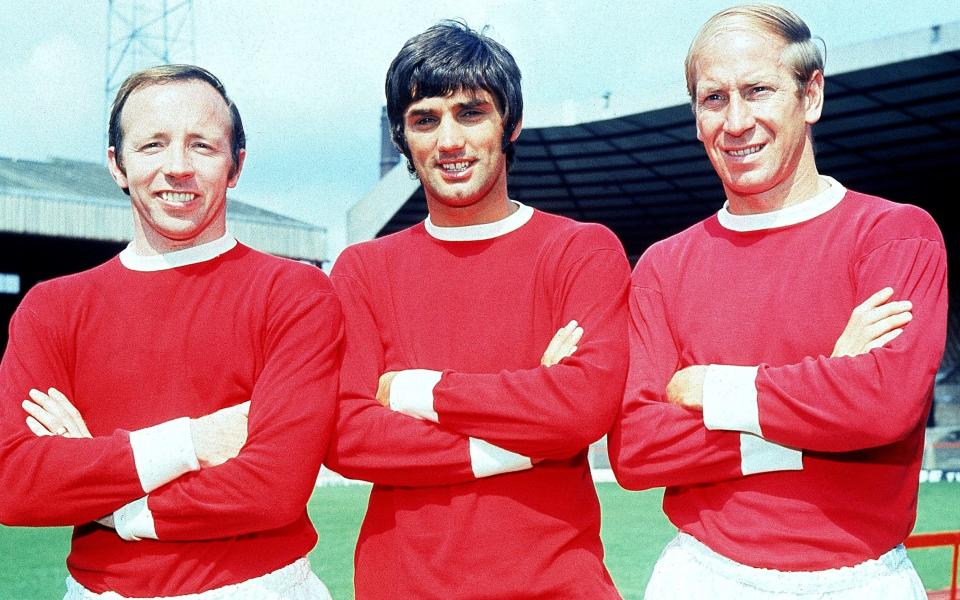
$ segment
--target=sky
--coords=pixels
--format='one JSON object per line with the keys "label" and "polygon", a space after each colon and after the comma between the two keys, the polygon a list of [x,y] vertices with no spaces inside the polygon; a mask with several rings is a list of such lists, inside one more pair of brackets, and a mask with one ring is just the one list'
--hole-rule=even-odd
{"label": "sky", "polygon": [[[248,156],[233,198],[327,228],[331,254],[343,246],[346,211],[374,186],[379,176],[380,126],[385,70],[405,40],[443,18],[460,18],[508,47],[522,70],[525,127],[560,125],[612,117],[686,102],[682,63],[690,40],[708,16],[734,3],[729,0],[476,0],[472,2],[376,0],[287,0],[276,2],[245,0],[193,0],[194,43],[172,48],[171,62],[194,62],[216,73],[239,108],[246,127]],[[0,1],[0,156],[37,160],[56,158],[103,162],[106,122],[104,94],[107,60],[108,12],[106,0],[61,0],[57,2]],[[798,13],[826,43],[829,76],[831,50],[887,36],[960,20],[960,0],[782,0],[782,4]],[[139,2],[141,15],[156,11],[162,0],[113,0],[118,11],[131,15],[131,5]]]}

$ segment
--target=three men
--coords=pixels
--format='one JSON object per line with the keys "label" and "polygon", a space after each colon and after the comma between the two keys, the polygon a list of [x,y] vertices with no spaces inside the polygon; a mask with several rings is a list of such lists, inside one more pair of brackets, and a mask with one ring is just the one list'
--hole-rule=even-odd
{"label": "three men", "polygon": [[[110,121],[109,169],[117,184],[129,194],[133,208],[134,240],[119,256],[89,271],[39,284],[28,293],[11,321],[11,336],[0,370],[0,522],[12,525],[75,525],[70,556],[67,598],[192,596],[203,600],[247,597],[278,599],[329,597],[304,558],[318,538],[304,510],[331,435],[343,334],[338,300],[326,277],[317,268],[263,254],[238,243],[226,230],[226,191],[237,183],[246,153],[241,116],[216,77],[197,66],[167,65],[132,74],[118,91]],[[57,389],[30,393],[28,428],[20,405],[28,389]],[[249,401],[249,424],[242,411],[231,407]],[[75,415],[62,391],[83,416]]]}
{"label": "three men", "polygon": [[[720,214],[650,249],[633,272],[630,376],[622,416],[611,438],[612,463],[625,487],[670,486],[663,509],[682,532],[664,553],[648,589],[649,597],[785,597],[806,592],[854,598],[908,597],[923,593],[898,544],[912,528],[924,419],[943,342],[946,303],[944,245],[933,221],[919,210],[851,192],[816,170],[811,131],[823,102],[823,63],[803,21],[777,7],[742,7],[718,14],[692,44],[686,67],[699,135],[728,195]],[[430,216],[421,226],[346,250],[333,271],[347,325],[338,438],[330,453],[330,465],[346,475],[376,482],[356,552],[357,597],[617,597],[602,562],[598,508],[584,449],[611,424],[625,373],[625,259],[610,232],[535,211],[509,200],[505,179],[523,117],[518,68],[504,47],[458,24],[445,22],[408,41],[387,72],[387,98],[394,138],[423,184]],[[223,89],[196,75],[133,85],[119,105],[111,171],[135,204],[136,237],[131,249],[98,270],[39,286],[19,309],[1,375],[0,483],[14,490],[0,520],[23,524],[81,524],[115,511],[122,544],[112,530],[89,523],[78,528],[69,566],[89,598],[92,592],[169,595],[224,588],[294,562],[314,543],[302,507],[326,443],[339,335],[336,304],[322,278],[308,269],[261,256],[225,238],[221,201],[242,167],[242,140],[225,164],[223,138],[236,142],[239,117],[203,94]],[[35,384],[61,387],[78,404],[95,437],[91,440],[35,439],[15,424],[13,399]],[[177,417],[210,413],[252,397],[249,442],[236,460],[200,471],[237,453],[223,448],[207,461],[197,421],[114,435]],[[916,322],[901,332],[882,291],[862,304],[873,350],[834,343],[853,306],[881,287],[911,301]],[[158,465],[149,448],[170,430],[195,440],[174,465]],[[586,328],[581,344],[575,322],[559,332],[564,351],[539,355],[557,328],[575,319]],[[286,510],[266,518],[264,500],[289,493]],[[196,551],[197,539],[224,548],[217,561]],[[140,554],[152,536],[162,541],[163,560]],[[34,472],[41,484],[32,496],[22,470]],[[220,125],[219,137],[204,133],[211,119]],[[199,107],[180,116],[173,106]]]}
{"label": "three men", "polygon": [[[936,223],[920,209],[853,192],[817,171],[811,134],[823,104],[823,59],[805,24],[788,10],[768,5],[733,7],[710,18],[693,41],[685,64],[699,138],[724,186],[727,201],[717,215],[649,248],[633,271],[631,363],[622,416],[611,437],[611,459],[621,484],[634,489],[652,484],[644,459],[667,455],[684,475],[668,482],[663,510],[681,532],[662,554],[647,589],[647,598],[925,598],[924,591],[901,545],[913,527],[926,416],[930,406],[934,378],[944,347],[947,300],[945,247]],[[853,317],[888,323],[869,352],[847,352],[834,344],[853,307],[878,290]],[[643,420],[647,405],[665,398],[683,408],[654,431]],[[879,307],[893,293],[909,302]]]}
{"label": "three men", "polygon": [[[587,462],[587,446],[607,432],[616,412],[626,372],[626,297],[629,269],[620,243],[609,230],[536,211],[508,198],[506,174],[522,124],[520,71],[504,46],[456,22],[443,22],[408,40],[391,64],[386,79],[387,108],[394,140],[423,184],[429,216],[424,222],[399,233],[348,248],[337,260],[331,277],[343,304],[346,332],[337,438],[328,458],[330,467],[347,476],[375,482],[355,554],[356,598],[619,598],[603,562],[598,501]],[[558,329],[560,338],[577,335],[575,320],[587,331],[571,356],[556,362],[540,356]]]}

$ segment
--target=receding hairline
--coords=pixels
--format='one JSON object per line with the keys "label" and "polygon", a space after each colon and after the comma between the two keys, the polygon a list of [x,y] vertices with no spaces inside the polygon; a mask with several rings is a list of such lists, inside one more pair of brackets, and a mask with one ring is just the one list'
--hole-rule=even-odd
{"label": "receding hairline", "polygon": [[[207,81],[199,77],[183,77],[166,79],[146,80],[129,90],[118,116],[118,125],[121,135],[121,140],[126,140],[127,109],[133,99],[140,93],[151,88],[164,86],[200,84],[210,90],[218,99],[219,110],[223,111],[221,115],[224,119],[228,139],[232,144],[234,135],[233,116],[230,107],[218,89]],[[121,149],[115,147],[115,152],[119,154]]]}
{"label": "receding hairline", "polygon": [[737,31],[745,31],[757,36],[780,40],[783,44],[780,54],[780,64],[793,71],[800,92],[813,73],[824,69],[824,57],[813,43],[814,37],[805,21],[787,8],[770,4],[749,4],[730,7],[715,14],[700,28],[691,43],[684,62],[687,88],[692,101],[696,94],[696,78],[698,74],[698,64],[707,46],[721,34]]}

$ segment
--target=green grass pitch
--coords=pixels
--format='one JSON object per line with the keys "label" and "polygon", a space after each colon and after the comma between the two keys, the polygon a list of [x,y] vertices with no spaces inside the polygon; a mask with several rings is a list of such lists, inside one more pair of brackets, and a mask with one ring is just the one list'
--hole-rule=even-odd
{"label": "green grass pitch", "polygon": [[[614,484],[597,484],[603,510],[602,536],[605,544],[607,565],[620,591],[627,600],[640,599],[653,565],[663,546],[675,533],[660,510],[662,491],[626,492]],[[42,600],[63,598],[66,573],[64,562],[69,543],[70,528],[0,528],[0,600]],[[310,514],[320,534],[320,544],[309,556],[314,569],[328,586],[336,600],[352,599],[352,554],[369,489],[365,486],[319,488],[314,493],[309,506]],[[920,488],[919,509],[916,531],[960,530],[960,484],[943,482],[922,484]],[[947,548],[910,550],[910,555],[928,589],[943,589],[949,585],[951,551]]]}

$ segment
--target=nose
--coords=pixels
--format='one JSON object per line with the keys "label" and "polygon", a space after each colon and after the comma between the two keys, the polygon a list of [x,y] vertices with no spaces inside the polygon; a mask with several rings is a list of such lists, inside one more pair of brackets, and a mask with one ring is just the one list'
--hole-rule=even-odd
{"label": "nose", "polygon": [[448,152],[460,150],[464,145],[463,127],[453,119],[443,119],[439,125],[438,130],[438,149],[442,152]]}
{"label": "nose", "polygon": [[171,178],[181,178],[189,176],[193,173],[193,167],[192,162],[186,149],[171,146],[167,149],[163,167],[163,171],[165,175]]}
{"label": "nose", "polygon": [[755,121],[751,106],[747,101],[737,95],[733,95],[728,103],[725,118],[724,127],[724,131],[729,134],[735,136],[741,136],[755,126]]}

